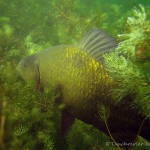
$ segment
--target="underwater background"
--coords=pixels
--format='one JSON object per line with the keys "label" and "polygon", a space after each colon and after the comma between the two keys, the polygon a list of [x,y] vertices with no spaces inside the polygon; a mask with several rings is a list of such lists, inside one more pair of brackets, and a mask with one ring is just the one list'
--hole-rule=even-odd
{"label": "underwater background", "polygon": [[[104,30],[118,40],[119,46],[116,50],[117,53],[123,53],[127,59],[118,56],[117,59],[113,53],[105,55],[105,61],[107,70],[120,84],[117,89],[113,89],[113,94],[118,101],[123,97],[127,95],[132,91],[135,95],[135,99],[133,105],[140,108],[142,113],[150,118],[150,43],[150,0],[144,0],[77,0],[27,0],[23,1],[17,0],[0,0],[0,149],[5,150],[61,150],[62,142],[68,150],[114,150],[119,149],[111,143],[109,138],[101,132],[93,127],[82,122],[83,121],[76,120],[70,131],[65,144],[61,141],[60,130],[61,112],[64,106],[53,103],[58,96],[54,94],[53,89],[49,89],[42,93],[36,92],[33,88],[33,83],[25,83],[21,78],[16,70],[17,65],[23,57],[36,53],[54,45],[69,44],[77,44],[86,33],[93,28],[98,28]],[[138,136],[137,143],[145,143],[142,145],[131,148],[137,150],[143,149],[146,150],[150,149],[150,143]]]}

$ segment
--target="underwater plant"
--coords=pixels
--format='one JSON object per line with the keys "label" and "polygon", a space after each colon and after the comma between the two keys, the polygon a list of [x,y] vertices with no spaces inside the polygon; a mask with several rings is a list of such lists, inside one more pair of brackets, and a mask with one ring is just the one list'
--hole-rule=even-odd
{"label": "underwater plant", "polygon": [[140,10],[136,9],[133,10],[133,15],[132,17],[128,17],[127,22],[128,31],[124,34],[119,35],[119,37],[122,41],[120,42],[118,47],[115,52],[110,53],[112,54],[107,54],[103,57],[105,57],[105,64],[108,71],[118,84],[117,88],[114,88],[112,91],[115,100],[120,101],[123,97],[127,95],[131,95],[135,98],[133,102],[134,106],[139,107],[143,113],[149,116],[150,109],[150,91],[149,93],[150,85],[149,83],[150,79],[149,77],[150,73],[150,69],[148,66],[150,63],[148,59],[150,56],[150,52],[149,54],[150,48],[149,44],[150,36],[150,32],[149,30],[150,26],[150,22],[148,18],[147,17],[144,7],[141,5],[139,5]]}

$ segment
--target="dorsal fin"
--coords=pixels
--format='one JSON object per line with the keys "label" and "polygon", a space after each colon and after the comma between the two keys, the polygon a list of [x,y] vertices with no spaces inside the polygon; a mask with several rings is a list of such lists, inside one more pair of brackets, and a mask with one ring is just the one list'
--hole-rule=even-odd
{"label": "dorsal fin", "polygon": [[80,42],[78,45],[83,50],[92,55],[96,60],[101,61],[103,60],[102,56],[104,53],[108,53],[110,50],[114,50],[117,46],[117,41],[112,37],[108,35],[108,34],[101,30],[97,29],[93,29],[89,31],[86,35]]}

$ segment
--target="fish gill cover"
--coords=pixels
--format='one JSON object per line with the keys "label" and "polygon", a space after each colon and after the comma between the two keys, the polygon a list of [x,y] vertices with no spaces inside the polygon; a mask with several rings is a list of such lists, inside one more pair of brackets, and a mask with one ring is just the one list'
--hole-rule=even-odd
{"label": "fish gill cover", "polygon": [[[110,139],[100,132],[91,126],[77,120],[73,126],[71,131],[68,136],[67,141],[62,141],[60,134],[60,124],[61,116],[60,112],[65,108],[64,104],[60,105],[53,103],[60,97],[59,93],[55,93],[54,89],[45,89],[45,93],[39,93],[34,90],[32,81],[25,84],[19,76],[15,69],[21,58],[40,51],[53,45],[66,44],[76,44],[83,36],[87,32],[94,27],[103,28],[115,37],[119,39],[120,43],[116,51],[104,55],[106,69],[117,84],[110,92],[115,103],[119,103],[124,96],[131,95],[134,100],[133,107],[138,107],[142,113],[149,117],[150,95],[149,91],[150,87],[150,49],[149,45],[150,31],[150,13],[149,2],[145,2],[145,8],[141,5],[130,11],[134,5],[139,5],[135,0],[131,1],[119,3],[115,0],[105,2],[103,1],[79,1],[61,0],[61,6],[59,0],[48,1],[32,0],[21,1],[17,0],[11,1],[0,0],[0,7],[1,12],[0,21],[0,149],[6,150],[11,149],[46,149],[50,150],[57,149],[62,149],[62,144],[67,150],[86,149],[119,149],[110,143]],[[107,127],[107,120],[109,116],[109,110],[102,106],[99,109],[100,114],[98,118],[104,120]],[[138,136],[138,143],[149,143]],[[141,149],[140,145],[132,149]],[[143,145],[145,149],[149,149],[149,146]],[[127,12],[125,8],[130,8]]]}

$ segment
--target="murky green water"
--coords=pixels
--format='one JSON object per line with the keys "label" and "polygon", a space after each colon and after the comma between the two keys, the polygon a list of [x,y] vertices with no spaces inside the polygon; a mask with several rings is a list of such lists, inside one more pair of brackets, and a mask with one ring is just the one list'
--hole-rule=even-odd
{"label": "murky green water", "polygon": [[[132,149],[138,150],[143,149],[148,150],[150,147],[149,139],[150,141],[150,122],[149,118],[150,114],[150,44],[150,0],[144,0],[73,0],[27,0],[23,1],[17,0],[0,0],[0,149],[5,150],[105,150],[109,149],[112,150],[119,149],[123,146],[133,146]],[[38,60],[31,59],[27,60],[27,66],[24,62],[25,71],[20,75],[17,69],[19,61],[24,58],[54,46],[60,45],[76,45],[75,49],[67,49],[67,53],[54,53],[46,53],[44,59]],[[88,32],[93,29],[98,29],[102,34],[98,32],[92,32],[93,36],[88,37],[79,48],[78,44]],[[33,71],[35,75],[33,80],[26,81],[22,79],[21,75],[27,73],[27,76],[33,75]],[[112,41],[113,38],[117,43],[116,49],[107,49],[114,47],[109,45]],[[49,80],[56,72],[55,82]],[[65,139],[62,134],[62,128],[67,132]],[[62,69],[62,62],[65,63],[66,68]],[[48,64],[46,68],[41,67],[44,63]],[[100,42],[96,41],[93,45],[95,39],[102,39]],[[94,54],[99,52],[98,59]],[[120,144],[120,147],[114,145],[116,143]],[[48,69],[53,72],[48,74]],[[42,75],[46,70],[47,75]],[[50,55],[54,63],[48,57]],[[62,126],[62,118],[65,118]],[[41,54],[37,54],[39,59]],[[71,128],[71,123],[75,120]],[[91,48],[89,52],[87,47]],[[31,69],[29,73],[28,66]],[[53,67],[48,66],[50,63]],[[54,65],[56,65],[54,73]]]}

